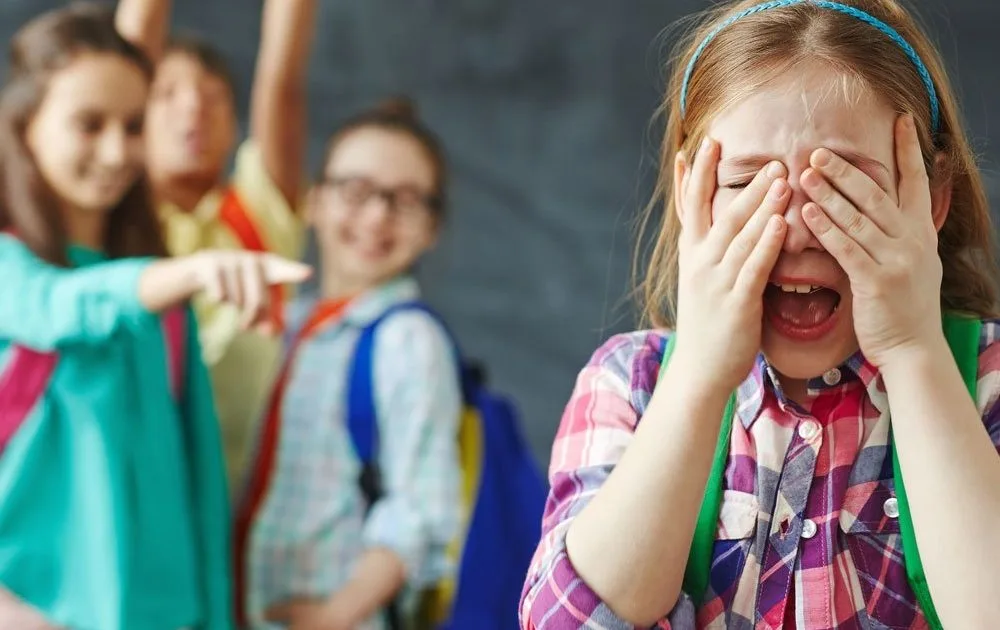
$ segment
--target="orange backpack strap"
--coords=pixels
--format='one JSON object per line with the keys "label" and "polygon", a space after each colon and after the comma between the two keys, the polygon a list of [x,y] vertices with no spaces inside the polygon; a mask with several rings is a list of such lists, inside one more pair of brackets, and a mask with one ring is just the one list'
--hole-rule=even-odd
{"label": "orange backpack strap", "polygon": [[234,592],[233,596],[234,614],[238,627],[247,626],[247,604],[245,596],[248,573],[246,562],[251,531],[257,514],[262,506],[268,492],[275,465],[281,429],[281,405],[301,334],[297,334],[290,342],[270,395],[246,483],[235,511],[232,551]]}
{"label": "orange backpack strap", "polygon": [[220,219],[230,228],[240,241],[244,248],[251,251],[264,252],[268,251],[255,224],[247,212],[234,187],[229,187],[225,191],[219,213]]}
{"label": "orange backpack strap", "polygon": [[[225,190],[219,212],[219,218],[233,233],[238,239],[246,250],[257,252],[269,252],[256,225],[248,213],[243,203],[234,187],[230,187]],[[284,331],[283,310],[285,296],[282,286],[276,284],[270,288],[271,296],[273,320],[278,332]]]}

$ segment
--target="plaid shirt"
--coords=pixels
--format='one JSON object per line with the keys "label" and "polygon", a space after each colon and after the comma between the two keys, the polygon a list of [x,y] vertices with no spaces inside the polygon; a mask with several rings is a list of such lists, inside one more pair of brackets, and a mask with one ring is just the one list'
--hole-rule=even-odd
{"label": "plaid shirt", "polygon": [[[415,311],[396,314],[381,324],[375,336],[373,389],[380,433],[379,460],[386,492],[366,516],[366,504],[357,482],[361,467],[347,429],[347,378],[361,329],[395,304],[419,298],[416,281],[403,277],[352,301],[342,318],[304,340],[296,352],[282,400],[276,462],[265,497],[251,527],[246,558],[249,571],[246,596],[253,629],[270,627],[260,619],[266,607],[293,597],[326,597],[344,587],[365,547],[380,546],[394,550],[404,562],[410,587],[420,587],[439,581],[449,569],[446,548],[458,526],[460,514],[457,436],[461,396],[455,352],[443,328],[427,314]],[[313,302],[303,299],[294,304],[289,320],[294,330],[311,314]],[[377,630],[384,625],[376,617],[357,630]]]}
{"label": "plaid shirt", "polygon": [[[810,384],[811,414],[784,398],[771,370],[760,357],[746,381],[740,386],[708,592],[703,606],[696,608],[688,594],[682,594],[672,613],[655,627],[677,630],[697,628],[779,628],[794,618],[795,627],[817,629],[928,627],[906,577],[892,474],[887,397],[878,372],[858,354]],[[553,446],[550,469],[551,491],[543,523],[543,537],[530,569],[521,600],[521,627],[526,630],[584,628],[607,630],[635,628],[606,607],[576,573],[565,550],[565,535],[572,520],[598,491],[629,444],[651,396],[662,358],[663,333],[640,332],[614,337],[601,347],[581,372]],[[1000,322],[984,322],[980,351],[978,406],[989,433],[1000,450],[1000,364]]]}

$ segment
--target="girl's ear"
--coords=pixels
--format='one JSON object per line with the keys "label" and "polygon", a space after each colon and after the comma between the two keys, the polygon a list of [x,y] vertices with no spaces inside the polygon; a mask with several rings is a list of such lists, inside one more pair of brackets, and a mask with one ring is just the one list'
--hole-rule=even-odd
{"label": "girl's ear", "polygon": [[[948,178],[932,178],[930,190],[932,218],[936,230],[940,231],[945,222],[950,211],[953,188],[952,180],[949,176]],[[938,153],[935,157],[934,172],[943,172],[943,163],[948,158],[942,153]]]}

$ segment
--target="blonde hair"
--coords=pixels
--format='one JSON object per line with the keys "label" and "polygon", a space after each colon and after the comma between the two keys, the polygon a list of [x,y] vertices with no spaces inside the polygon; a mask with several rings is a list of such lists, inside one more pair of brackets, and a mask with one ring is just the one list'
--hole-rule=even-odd
{"label": "blonde hair", "polygon": [[744,16],[721,29],[701,53],[691,73],[683,117],[681,95],[686,66],[702,41],[728,18],[759,3],[755,0],[728,3],[710,11],[678,46],[660,113],[667,116],[666,130],[660,149],[660,170],[653,197],[640,222],[639,248],[635,259],[637,275],[645,234],[654,223],[658,226],[656,238],[640,287],[644,319],[656,327],[671,327],[675,321],[680,226],[673,200],[673,158],[679,150],[692,155],[714,118],[780,76],[788,76],[807,63],[825,63],[833,71],[872,91],[901,113],[913,113],[932,184],[952,181],[951,211],[939,233],[938,251],[943,264],[942,309],[985,317],[997,316],[996,264],[987,196],[968,140],[961,125],[956,98],[936,49],[909,13],[895,0],[846,0],[842,3],[865,12],[895,29],[923,61],[936,89],[940,109],[937,133],[933,132],[929,94],[913,62],[896,42],[855,17],[806,2],[773,8]]}

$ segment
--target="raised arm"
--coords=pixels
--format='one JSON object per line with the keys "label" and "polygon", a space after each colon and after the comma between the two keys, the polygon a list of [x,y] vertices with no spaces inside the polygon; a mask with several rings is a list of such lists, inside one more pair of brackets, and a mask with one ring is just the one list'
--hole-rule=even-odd
{"label": "raised arm", "polygon": [[115,15],[116,28],[123,37],[144,51],[154,64],[160,61],[163,54],[169,29],[169,20],[172,2],[168,0],[119,0]]}
{"label": "raised arm", "polygon": [[251,135],[260,148],[265,169],[290,206],[297,207],[303,172],[306,131],[306,74],[315,18],[315,0],[265,0],[261,39],[251,95]]}

